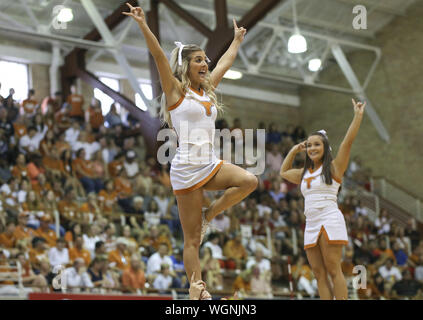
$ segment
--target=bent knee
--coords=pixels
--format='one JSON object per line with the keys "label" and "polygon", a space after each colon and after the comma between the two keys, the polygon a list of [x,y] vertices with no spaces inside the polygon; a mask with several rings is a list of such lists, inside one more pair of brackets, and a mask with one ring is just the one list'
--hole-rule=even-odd
{"label": "bent knee", "polygon": [[257,188],[258,184],[258,180],[256,176],[252,174],[248,173],[245,178],[243,184],[243,186],[252,192],[253,191]]}
{"label": "bent knee", "polygon": [[341,263],[332,262],[330,263],[325,263],[326,270],[329,275],[333,278],[342,273]]}

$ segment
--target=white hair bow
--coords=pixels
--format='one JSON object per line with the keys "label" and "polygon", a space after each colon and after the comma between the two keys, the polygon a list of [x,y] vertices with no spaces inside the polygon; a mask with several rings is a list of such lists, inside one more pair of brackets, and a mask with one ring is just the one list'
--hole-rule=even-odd
{"label": "white hair bow", "polygon": [[182,42],[174,41],[175,45],[179,48],[178,53],[178,65],[181,66],[182,64],[182,51],[184,46],[186,46],[181,43]]}
{"label": "white hair bow", "polygon": [[326,131],[322,129],[323,130],[319,130],[318,132],[325,136],[327,139],[328,137]]}
{"label": "white hair bow", "polygon": [[[319,130],[318,132],[325,136],[326,139],[328,139],[328,136],[325,130],[321,129],[323,130]],[[332,149],[329,145],[329,150],[332,151]]]}

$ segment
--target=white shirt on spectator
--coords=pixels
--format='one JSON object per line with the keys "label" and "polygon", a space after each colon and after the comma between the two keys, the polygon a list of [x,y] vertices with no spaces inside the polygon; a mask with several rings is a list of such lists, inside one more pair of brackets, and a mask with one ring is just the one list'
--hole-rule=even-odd
{"label": "white shirt on spectator", "polygon": [[65,131],[65,141],[72,145],[76,142],[80,133],[80,130],[78,129],[75,130],[75,129],[71,127]]}
{"label": "white shirt on spectator", "polygon": [[278,152],[275,156],[272,152],[267,151],[266,154],[266,168],[268,168],[272,171],[274,171],[279,172],[282,165],[283,159],[282,155]]}
{"label": "white shirt on spectator", "polygon": [[85,249],[86,249],[90,252],[92,260],[95,256],[95,243],[102,240],[100,236],[90,237],[89,237],[85,234],[83,234],[83,241]]}
{"label": "white shirt on spectator", "polygon": [[166,215],[167,207],[168,207],[169,199],[165,197],[164,199],[160,199],[158,196],[154,196],[153,198],[156,202],[158,206],[158,208],[162,217]]}
{"label": "white shirt on spectator", "polygon": [[92,160],[92,157],[94,153],[101,149],[101,145],[97,142],[92,142],[92,143],[77,141],[73,144],[71,144],[73,152],[74,151],[76,151],[82,148],[84,149],[86,154],[85,156],[85,160]]}
{"label": "white shirt on spectator", "polygon": [[169,276],[164,276],[163,274],[159,274],[155,279],[153,283],[153,287],[156,289],[161,290],[165,290],[169,288],[170,288],[173,279],[172,276],[168,275]]}
{"label": "white shirt on spectator", "polygon": [[223,213],[223,218],[220,219],[216,218],[211,221],[211,226],[221,232],[226,232],[230,227],[230,221],[229,217],[224,214]]}
{"label": "white shirt on spectator", "polygon": [[246,268],[249,269],[255,265],[259,266],[260,272],[270,271],[271,269],[271,265],[269,260],[265,258],[262,258],[260,262],[257,262],[254,256],[247,261]]}
{"label": "white shirt on spectator", "polygon": [[133,163],[129,163],[125,161],[124,161],[123,165],[126,172],[129,178],[131,178],[138,174],[139,172],[139,166],[137,162],[135,161],[131,162]]}
{"label": "white shirt on spectator", "polygon": [[65,283],[68,288],[93,288],[94,286],[87,272],[83,272],[82,274],[79,274],[74,267],[70,267],[70,268],[65,269],[64,274],[66,281]]}
{"label": "white shirt on spectator", "polygon": [[378,271],[379,271],[380,275],[386,280],[390,280],[391,277],[395,277],[395,280],[398,281],[402,279],[402,276],[400,270],[396,267],[394,266],[393,265],[389,271],[386,267],[387,266],[381,266]]}
{"label": "white shirt on spectator", "polygon": [[270,258],[272,254],[271,251],[272,250],[267,249],[263,244],[254,237],[252,237],[249,241],[243,239],[243,245],[247,248],[252,252],[254,252],[259,249],[262,251],[264,256],[268,258]]}
{"label": "white shirt on spectator", "polygon": [[423,266],[421,265],[420,265],[415,268],[415,280],[422,282],[423,280]]}
{"label": "white shirt on spectator", "polygon": [[58,265],[61,265],[66,266],[69,262],[69,256],[68,249],[64,248],[60,251],[55,247],[54,247],[49,250],[48,255],[50,263],[51,266],[54,267]]}
{"label": "white shirt on spectator", "polygon": [[21,138],[19,142],[20,146],[20,151],[25,154],[26,154],[26,150],[22,148],[26,148],[31,152],[33,152],[39,149],[40,142],[43,140],[46,133],[48,129],[46,125],[42,132],[37,132],[31,139],[28,134],[22,137]]}
{"label": "white shirt on spectator", "polygon": [[173,262],[169,256],[167,256],[161,257],[159,253],[157,252],[150,256],[150,257],[147,262],[147,275],[158,273],[160,272],[162,263],[163,264],[165,264],[169,265],[170,272],[171,271],[173,271]]}
{"label": "white shirt on spectator", "polygon": [[223,253],[222,248],[218,245],[213,243],[209,241],[205,243],[204,246],[210,248],[212,253],[212,257],[216,259],[223,259]]}
{"label": "white shirt on spectator", "polygon": [[272,213],[272,209],[269,207],[261,204],[257,204],[257,206],[256,206],[258,210],[259,217],[263,217],[265,212],[269,212],[270,214]]}
{"label": "white shirt on spectator", "polygon": [[160,220],[161,214],[160,216],[160,211],[156,211],[158,212],[145,212],[144,215],[145,220],[147,223],[148,227],[155,226],[159,225],[160,224]]}

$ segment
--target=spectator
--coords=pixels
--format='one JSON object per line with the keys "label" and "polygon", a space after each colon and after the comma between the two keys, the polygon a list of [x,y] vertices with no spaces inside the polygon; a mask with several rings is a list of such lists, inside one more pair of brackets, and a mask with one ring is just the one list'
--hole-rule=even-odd
{"label": "spectator", "polygon": [[271,144],[270,151],[266,151],[266,168],[270,170],[270,172],[275,172],[279,173],[283,161],[283,157],[279,149],[277,144]]}
{"label": "spectator", "polygon": [[29,126],[28,129],[27,134],[22,137],[19,141],[19,151],[25,154],[30,154],[38,151],[39,149],[40,143],[43,139],[48,129],[45,125],[43,132],[38,132],[35,126]]}
{"label": "spectator", "polygon": [[41,237],[45,239],[47,244],[50,248],[56,246],[57,236],[55,232],[50,228],[50,224],[52,220],[50,215],[44,214],[40,219],[40,227],[36,230],[35,231],[35,235],[39,237]]}
{"label": "spectator", "polygon": [[225,263],[223,255],[223,251],[219,244],[219,235],[216,233],[211,233],[208,238],[208,240],[204,245],[205,248],[210,248],[212,253],[212,258],[217,259],[221,267],[221,268],[225,268]]}
{"label": "spectator", "polygon": [[143,264],[139,256],[133,253],[130,260],[130,266],[123,272],[122,277],[122,282],[123,292],[134,293],[140,293],[140,291],[145,289],[145,285],[146,281],[144,272],[143,268]]}
{"label": "spectator", "polygon": [[26,212],[23,211],[19,213],[18,218],[18,224],[15,229],[14,234],[15,237],[17,241],[24,239],[31,241],[34,235],[35,234],[34,229],[27,227],[27,225],[29,216],[30,215]]}
{"label": "spectator", "polygon": [[396,261],[396,265],[400,266],[398,267],[403,267],[407,265],[408,256],[407,255],[405,251],[401,248],[399,243],[394,241],[392,249],[395,256]]}
{"label": "spectator", "polygon": [[157,203],[153,198],[149,203],[148,209],[146,211],[144,215],[144,218],[147,224],[148,229],[149,228],[153,226],[157,226],[160,224],[160,220],[161,214],[158,207]]}
{"label": "spectator", "polygon": [[37,108],[40,106],[35,98],[35,91],[34,89],[30,89],[28,92],[28,97],[22,103],[22,112],[27,118],[31,118],[36,115]]}
{"label": "spectator", "polygon": [[126,153],[125,159],[123,163],[123,166],[126,172],[128,178],[131,179],[138,175],[139,171],[140,171],[138,163],[136,160],[137,156],[134,150],[128,150]]}
{"label": "spectator", "polygon": [[90,252],[92,260],[94,258],[95,252],[94,254],[95,248],[95,243],[101,240],[100,233],[101,231],[99,227],[95,222],[94,224],[90,225],[86,234],[83,234],[84,248],[85,248]]}
{"label": "spectator", "polygon": [[230,220],[228,216],[223,212],[215,217],[211,222],[210,226],[218,231],[223,233],[227,233],[230,227]]}
{"label": "spectator", "polygon": [[271,269],[270,261],[263,256],[263,252],[261,249],[257,249],[255,252],[255,256],[247,261],[246,267],[247,269],[251,269],[254,265],[257,265],[262,273],[263,272],[264,272],[272,270]]}
{"label": "spectator", "polygon": [[114,211],[116,211],[117,203],[117,197],[118,193],[117,192],[114,188],[114,184],[113,180],[107,180],[105,183],[105,189],[101,190],[98,195],[99,204],[101,209],[104,215],[105,214],[109,215]]}
{"label": "spectator", "polygon": [[108,127],[113,128],[116,126],[121,125],[122,123],[120,116],[117,112],[117,109],[115,103],[114,103],[110,106],[110,110],[107,114],[104,119],[107,124]]}
{"label": "spectator", "polygon": [[50,263],[50,264],[53,268],[56,266],[60,265],[65,266],[70,262],[68,249],[66,247],[66,242],[64,238],[59,238],[56,242],[56,247],[53,247],[49,249],[48,255]]}
{"label": "spectator", "polygon": [[83,203],[79,209],[80,217],[79,216],[80,221],[83,221],[83,223],[90,224],[94,221],[96,217],[101,215],[101,210],[97,200],[97,196],[95,192],[90,192],[87,196],[87,202]]}
{"label": "spectator", "polygon": [[272,290],[270,282],[271,282],[270,272],[266,272],[261,271],[259,267],[256,265],[252,267],[252,275],[250,283],[251,287],[251,295],[255,297],[271,298],[273,297]]}
{"label": "spectator", "polygon": [[32,241],[32,247],[29,252],[29,256],[30,262],[34,268],[35,270],[39,270],[41,265],[41,261],[45,259],[48,263],[48,258],[46,250],[46,240],[43,238],[38,237],[34,237]]}
{"label": "spectator", "polygon": [[226,264],[227,269],[238,269],[238,270],[242,269],[246,262],[247,258],[247,253],[246,249],[242,243],[242,240],[240,232],[237,232],[231,240],[227,241],[224,247],[223,251],[224,255],[227,259]]}
{"label": "spectator", "polygon": [[147,263],[147,275],[152,275],[156,274],[161,270],[161,266],[162,264],[166,264],[168,265],[171,272],[173,272],[173,263],[170,257],[167,255],[168,251],[168,246],[164,243],[159,245],[159,247],[158,252],[155,253],[150,256]]}
{"label": "spectator", "polygon": [[87,271],[87,272],[94,287],[102,287],[104,282],[103,272],[102,271],[104,267],[104,264],[107,264],[107,260],[105,257],[97,256],[96,256],[91,263]]}
{"label": "spectator", "polygon": [[159,292],[163,293],[170,288],[173,281],[173,278],[170,271],[170,266],[167,264],[162,264],[160,267],[160,272],[155,279],[153,283],[154,288],[159,290]]}
{"label": "spectator", "polygon": [[381,266],[378,271],[385,281],[390,282],[394,281],[398,281],[402,279],[402,276],[400,271],[397,267],[393,265],[394,261],[390,258],[388,258],[385,265]]}
{"label": "spectator", "polygon": [[416,299],[421,298],[423,286],[417,280],[413,279],[409,270],[404,270],[402,274],[402,278],[393,285],[392,290],[391,297],[394,299]]}
{"label": "spectator", "polygon": [[95,287],[92,282],[89,275],[86,270],[85,263],[84,259],[78,257],[73,263],[72,267],[65,269],[64,275],[68,289],[72,292],[78,292],[82,289],[86,289]]}
{"label": "spectator", "polygon": [[205,246],[203,249],[203,254],[200,261],[200,264],[203,275],[203,279],[207,284],[208,288],[212,290],[223,290],[223,279],[220,265],[218,260],[213,257],[211,248]]}
{"label": "spectator", "polygon": [[247,297],[249,296],[251,292],[251,288],[252,270],[250,269],[246,269],[237,276],[234,281],[232,285],[232,289],[234,292],[238,292],[240,298],[241,297]]}
{"label": "spectator", "polygon": [[275,123],[274,124],[273,122],[269,124],[268,131],[266,135],[266,143],[268,143],[277,144],[281,142],[281,134],[277,129]]}
{"label": "spectator", "polygon": [[84,241],[82,235],[76,235],[75,238],[75,242],[74,247],[69,249],[69,258],[71,263],[73,263],[76,259],[81,258],[85,261],[85,265],[90,265],[91,259],[91,255],[89,251],[83,247]]}
{"label": "spectator", "polygon": [[85,113],[85,121],[90,124],[94,132],[98,132],[100,127],[102,126],[104,122],[104,118],[102,112],[101,106],[101,102],[97,99],[93,98],[90,106],[86,112]]}
{"label": "spectator", "polygon": [[72,168],[78,178],[82,184],[87,194],[91,192],[99,193],[103,188],[103,184],[101,178],[97,177],[93,169],[92,162],[85,159],[85,150],[81,148],[76,153],[76,157],[72,163]]}
{"label": "spectator", "polygon": [[83,96],[78,93],[75,85],[71,85],[71,93],[67,98],[67,102],[70,106],[70,110],[69,115],[70,117],[80,121],[81,122],[85,121],[84,120],[84,111],[83,107],[84,103],[84,99]]}
{"label": "spectator", "polygon": [[126,240],[122,237],[117,239],[116,244],[116,249],[109,252],[108,257],[111,267],[116,268],[122,271],[129,266],[130,262],[130,257],[129,253],[127,249],[127,244]]}
{"label": "spectator", "polygon": [[6,228],[4,232],[0,234],[0,246],[6,248],[10,251],[14,250],[16,243],[17,240],[15,235],[16,225],[15,221],[11,220],[10,220],[6,222]]}
{"label": "spectator", "polygon": [[376,218],[375,223],[374,221],[375,226],[378,230],[378,234],[380,235],[389,233],[391,228],[391,223],[392,219],[389,217],[387,209],[383,208],[380,213],[380,216]]}

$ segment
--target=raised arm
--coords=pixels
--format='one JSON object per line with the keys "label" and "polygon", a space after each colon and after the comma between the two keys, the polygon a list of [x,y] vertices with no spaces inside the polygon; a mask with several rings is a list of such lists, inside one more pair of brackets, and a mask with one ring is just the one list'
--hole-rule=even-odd
{"label": "raised arm", "polygon": [[354,108],[354,117],[342,142],[339,148],[336,158],[332,162],[335,172],[336,177],[342,178],[348,166],[350,155],[350,151],[353,143],[360,127],[364,112],[366,102],[363,103],[361,102],[356,103],[353,98],[352,101]]}
{"label": "raised arm", "polygon": [[234,31],[234,38],[230,46],[223,56],[219,60],[215,68],[212,72],[210,77],[211,79],[211,84],[216,88],[222,79],[227,70],[231,67],[237,55],[237,53],[247,31],[244,27],[238,28],[235,19],[233,19]]}
{"label": "raised arm", "polygon": [[280,174],[282,178],[286,180],[295,184],[300,184],[301,182],[301,177],[303,172],[303,168],[299,169],[292,169],[292,164],[294,160],[296,155],[300,152],[305,151],[306,147],[306,141],[304,141],[292,147],[288,154],[285,158],[283,162],[280,170]]}
{"label": "raised arm", "polygon": [[162,89],[166,96],[167,105],[169,106],[175,104],[180,98],[182,91],[180,83],[173,75],[170,65],[166,56],[157,39],[148,27],[143,10],[139,7],[132,7],[128,2],[127,4],[131,12],[121,12],[125,15],[132,17],[136,21],[144,36],[149,50],[153,57],[158,70]]}

